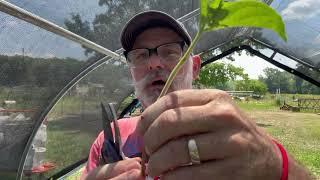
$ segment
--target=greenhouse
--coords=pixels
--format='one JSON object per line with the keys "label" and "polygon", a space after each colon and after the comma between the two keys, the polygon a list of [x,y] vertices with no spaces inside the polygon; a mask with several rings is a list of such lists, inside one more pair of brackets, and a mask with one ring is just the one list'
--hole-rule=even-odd
{"label": "greenhouse", "polygon": [[[168,1],[154,0],[150,1],[140,0],[125,1],[121,0],[57,0],[53,1],[47,0],[38,1],[26,0],[0,0],[0,143],[0,179],[78,179],[87,161],[91,145],[99,133],[106,128],[102,104],[114,103],[117,119],[141,113],[141,106],[134,93],[134,88],[127,63],[119,39],[121,31],[128,20],[138,13],[148,10],[156,10],[168,13],[184,25],[193,38],[197,33],[200,10],[198,0],[181,1],[177,0]],[[298,122],[295,129],[286,122],[267,121],[269,117],[263,116],[264,110],[246,108],[247,114],[255,113],[259,114],[257,123],[279,139],[290,152],[318,178],[320,178],[320,121],[320,9],[319,0],[262,0],[280,14],[285,22],[287,37],[287,42],[283,41],[275,32],[266,29],[241,27],[221,29],[203,34],[193,51],[194,54],[199,54],[202,60],[201,66],[203,70],[213,64],[228,59],[235,61],[234,55],[243,55],[264,61],[280,70],[272,73],[287,72],[295,89],[285,89],[279,80],[274,92],[269,85],[267,95],[257,94],[254,89],[223,89],[224,86],[211,86],[228,91],[243,108],[247,103],[256,102],[265,96],[278,103],[276,110],[268,112],[271,117],[276,116]],[[291,135],[281,136],[285,131],[291,132],[297,140],[289,141]],[[301,117],[306,117],[307,125],[303,126],[299,124]],[[200,81],[194,86],[209,88]],[[277,125],[282,126],[270,130]],[[254,63],[251,68],[257,68]],[[303,142],[309,137],[310,141]]]}

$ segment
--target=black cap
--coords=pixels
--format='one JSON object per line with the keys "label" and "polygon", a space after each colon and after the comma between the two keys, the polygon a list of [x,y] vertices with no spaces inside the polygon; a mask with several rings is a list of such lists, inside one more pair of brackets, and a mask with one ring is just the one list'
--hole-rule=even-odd
{"label": "black cap", "polygon": [[183,25],[183,24],[174,19],[173,17],[163,12],[151,10],[150,11],[146,11],[138,14],[129,20],[122,30],[120,39],[121,41],[122,47],[127,51],[132,49],[134,41],[138,35],[147,29],[154,27],[165,27],[169,28],[173,30],[183,38],[189,46],[192,40],[186,29]]}

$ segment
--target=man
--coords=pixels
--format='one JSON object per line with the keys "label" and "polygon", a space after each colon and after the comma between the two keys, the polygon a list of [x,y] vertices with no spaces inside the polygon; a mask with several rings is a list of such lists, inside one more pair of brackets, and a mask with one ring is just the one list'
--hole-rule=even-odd
{"label": "man", "polygon": [[[121,35],[121,41],[133,80],[137,97],[145,109],[141,116],[119,120],[119,124],[123,142],[123,151],[127,157],[131,157],[140,152],[143,146],[149,158],[146,172],[149,176],[164,179],[272,179],[276,180],[285,179],[289,169],[289,179],[310,179],[308,172],[301,167],[290,157],[287,164],[285,150],[243,113],[233,102],[226,92],[215,90],[192,90],[192,80],[198,76],[200,67],[200,56],[190,56],[177,76],[167,95],[156,101],[171,71],[192,40],[184,27],[172,17],[164,13],[156,11],[149,11],[138,14],[129,21],[124,28]],[[113,164],[101,164],[100,160],[103,141],[103,132],[98,137],[91,147],[88,163],[82,177],[88,179],[145,179],[142,174],[141,158],[129,158]]]}

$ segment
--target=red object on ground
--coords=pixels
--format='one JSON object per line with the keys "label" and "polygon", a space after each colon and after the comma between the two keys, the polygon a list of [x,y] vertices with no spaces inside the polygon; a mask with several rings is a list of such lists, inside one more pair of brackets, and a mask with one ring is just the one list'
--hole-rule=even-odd
{"label": "red object on ground", "polygon": [[50,162],[45,162],[47,163],[44,163],[38,166],[32,168],[32,173],[44,173],[51,170],[55,168],[55,164]]}
{"label": "red object on ground", "polygon": [[2,109],[4,110],[0,110],[0,112],[14,113],[23,112],[34,112],[37,110],[35,109]]}

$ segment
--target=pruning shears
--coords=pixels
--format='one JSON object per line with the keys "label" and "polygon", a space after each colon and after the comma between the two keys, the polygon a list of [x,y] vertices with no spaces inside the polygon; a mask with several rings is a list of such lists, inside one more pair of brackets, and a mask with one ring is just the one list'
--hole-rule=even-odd
{"label": "pruning shears", "polygon": [[[108,103],[108,107],[107,109],[101,101],[102,116],[103,120],[104,137],[104,141],[102,149],[101,148],[101,153],[103,161],[107,164],[116,162],[125,159],[125,157],[121,147],[122,145],[119,127],[117,120],[116,109],[115,111],[114,103]],[[113,126],[114,133],[113,134],[112,128],[112,124]]]}

